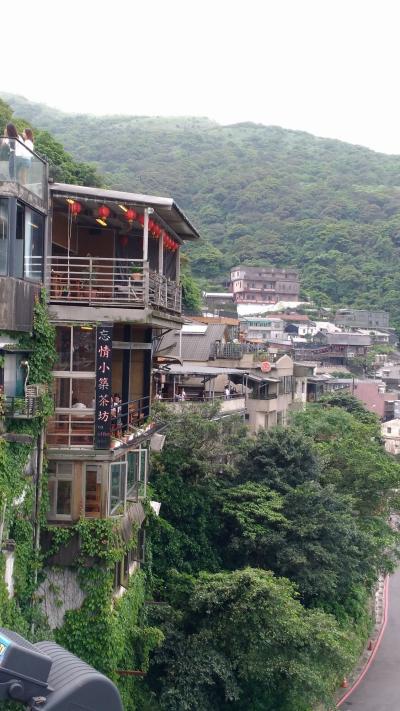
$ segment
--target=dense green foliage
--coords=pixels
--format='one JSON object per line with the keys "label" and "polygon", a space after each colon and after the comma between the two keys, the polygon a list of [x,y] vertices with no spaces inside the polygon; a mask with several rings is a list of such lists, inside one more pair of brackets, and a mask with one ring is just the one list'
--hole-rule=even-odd
{"label": "dense green foliage", "polygon": [[221,287],[231,266],[239,262],[297,266],[301,271],[303,292],[321,303],[386,308],[397,322],[400,309],[400,288],[398,269],[400,244],[399,191],[400,157],[379,154],[365,148],[294,131],[248,123],[222,126],[206,119],[68,115],[28,101],[20,97],[7,97],[12,106],[39,126],[52,132],[76,158],[96,162],[110,186],[160,194],[173,194],[204,235],[204,244],[194,246],[192,252],[194,274],[201,277],[209,286]]}
{"label": "dense green foliage", "polygon": [[[49,630],[37,604],[36,596],[37,574],[41,570],[42,560],[34,548],[34,531],[33,516],[36,493],[36,483],[31,474],[30,459],[37,456],[35,449],[39,432],[46,422],[51,408],[51,400],[49,396],[43,398],[43,403],[39,416],[31,420],[6,420],[2,425],[7,431],[31,436],[32,445],[0,440],[0,494],[2,537],[1,543],[8,539],[15,541],[14,587],[15,598],[9,600],[6,592],[2,575],[0,586],[0,623],[13,629],[29,637],[39,639],[49,635]],[[51,371],[54,360],[54,327],[50,324],[45,301],[45,291],[34,305],[32,334],[19,334],[20,347],[29,349],[30,377],[29,382],[48,386],[51,382]],[[47,497],[46,492],[48,484],[44,476],[42,482],[43,493],[39,515],[41,523],[45,520]],[[2,568],[4,559],[0,555]]]}
{"label": "dense green foliage", "polygon": [[[86,596],[81,608],[66,612],[63,626],[56,630],[56,639],[61,644],[113,679],[119,686],[126,711],[136,711],[141,708],[140,695],[140,683],[133,677],[119,677],[117,671],[135,669],[146,672],[149,664],[149,653],[163,641],[163,635],[159,629],[146,625],[146,610],[145,605],[146,577],[140,570],[131,576],[128,587],[121,599],[113,601],[113,586],[114,564],[121,559],[128,548],[118,533],[117,524],[112,520],[82,520],[77,525],[67,530],[69,535],[79,534],[81,543],[80,554],[73,568],[77,573],[80,585]],[[52,525],[49,529],[61,545],[66,541],[57,534],[62,529]],[[131,546],[135,542],[135,529],[131,538]]]}
{"label": "dense green foliage", "polygon": [[290,428],[278,428],[249,438],[236,421],[212,419],[216,412],[198,407],[170,415],[166,445],[162,454],[156,457],[153,470],[154,497],[162,501],[161,517],[151,519],[149,531],[154,595],[157,600],[150,623],[161,628],[166,641],[153,655],[147,681],[152,708],[169,711],[244,709],[251,711],[309,711],[318,700],[326,700],[359,653],[370,627],[366,602],[379,572],[390,570],[396,557],[397,538],[387,523],[393,492],[400,482],[400,467],[382,448],[377,421],[353,397],[338,394],[296,415]]}

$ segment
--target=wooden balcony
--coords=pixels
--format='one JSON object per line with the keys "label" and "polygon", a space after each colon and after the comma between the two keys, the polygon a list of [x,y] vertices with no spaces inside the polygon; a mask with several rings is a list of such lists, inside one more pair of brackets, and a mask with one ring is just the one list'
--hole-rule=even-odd
{"label": "wooden balcony", "polygon": [[47,258],[46,285],[50,303],[87,305],[94,306],[149,307],[166,310],[176,313],[181,313],[181,286],[166,277],[149,270],[148,263],[138,259],[53,256]]}

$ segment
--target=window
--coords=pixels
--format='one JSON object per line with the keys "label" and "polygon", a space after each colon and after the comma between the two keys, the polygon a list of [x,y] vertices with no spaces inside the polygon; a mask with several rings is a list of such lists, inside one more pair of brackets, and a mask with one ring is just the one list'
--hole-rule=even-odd
{"label": "window", "polygon": [[20,354],[16,354],[6,353],[4,357],[4,371],[3,375],[4,381],[4,395],[12,397],[24,397],[24,381],[26,373],[26,369],[20,364],[24,357]]}
{"label": "window", "polygon": [[56,334],[57,362],[55,366],[55,371],[64,370],[72,372],[95,372],[95,329],[90,327],[79,327],[57,326]]}
{"label": "window", "polygon": [[85,474],[85,516],[96,518],[100,516],[101,498],[101,466],[95,465],[86,465]]}
{"label": "window", "polygon": [[16,240],[14,252],[14,275],[22,279],[24,275],[24,245],[25,223],[25,215],[24,206],[18,203],[17,202],[16,225]]}
{"label": "window", "polygon": [[95,379],[84,378],[56,377],[54,382],[55,384],[55,406],[57,409],[90,410],[94,409],[95,391]]}
{"label": "window", "polygon": [[126,497],[126,462],[111,463],[110,469],[109,502],[110,514],[117,514],[124,513]]}
{"label": "window", "polygon": [[128,468],[127,475],[127,497],[132,498],[145,497],[146,493],[147,477],[147,450],[143,448],[139,450],[135,450],[128,453],[127,458],[127,464]]}
{"label": "window", "polygon": [[76,327],[73,330],[73,349],[72,366],[74,371],[91,371],[95,370],[95,332],[94,328],[89,330],[84,328]]}
{"label": "window", "polygon": [[8,245],[9,231],[8,208],[8,200],[4,199],[0,199],[0,275],[6,275],[8,270]]}
{"label": "window", "polygon": [[279,393],[280,395],[284,394],[288,394],[292,393],[293,389],[293,376],[285,376],[280,378],[279,387]]}
{"label": "window", "polygon": [[44,217],[25,206],[24,243],[24,276],[29,279],[36,281],[42,281],[43,260],[44,224]]}
{"label": "window", "polygon": [[50,461],[49,464],[49,518],[54,518],[70,520],[72,516],[72,491],[73,469],[73,462],[63,461],[58,462]]}
{"label": "window", "polygon": [[391,427],[387,427],[387,433],[390,434],[391,434]]}
{"label": "window", "polygon": [[57,360],[54,369],[57,371],[64,370],[71,371],[71,347],[72,329],[68,326],[58,326],[56,329],[56,340]]}

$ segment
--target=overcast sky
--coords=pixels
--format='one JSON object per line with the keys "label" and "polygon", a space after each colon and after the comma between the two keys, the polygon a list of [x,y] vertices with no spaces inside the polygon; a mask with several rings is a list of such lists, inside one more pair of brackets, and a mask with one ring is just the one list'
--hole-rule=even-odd
{"label": "overcast sky", "polygon": [[400,153],[399,49],[400,45],[400,0],[124,0],[69,0],[65,3],[19,0],[18,11],[3,16],[0,44],[2,67],[0,88],[69,112],[207,116],[223,124],[244,121],[272,124],[356,143],[389,153]]}

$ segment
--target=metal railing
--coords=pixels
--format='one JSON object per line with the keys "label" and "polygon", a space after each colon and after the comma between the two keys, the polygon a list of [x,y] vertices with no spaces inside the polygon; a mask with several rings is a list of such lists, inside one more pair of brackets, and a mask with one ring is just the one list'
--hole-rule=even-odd
{"label": "metal railing", "polygon": [[112,409],[112,413],[111,426],[112,436],[119,437],[132,433],[141,426],[149,415],[150,409],[150,397],[146,396],[138,399],[122,403]]}
{"label": "metal railing", "polygon": [[0,400],[0,411],[2,415],[8,418],[30,419],[31,418],[38,417],[41,413],[42,398],[39,396],[13,397],[15,396],[2,396]]}
{"label": "metal railing", "polygon": [[256,389],[250,392],[249,397],[250,399],[259,400],[270,400],[277,399],[278,396],[277,393],[266,393],[260,392]]}
{"label": "metal railing", "polygon": [[[49,420],[47,432],[47,442],[49,447],[93,447],[95,431],[95,411],[88,409],[82,410],[72,409],[68,411],[61,408],[56,410],[54,416]],[[149,415],[150,398],[147,396],[121,404],[111,412],[111,440],[117,440],[121,444],[130,444],[152,433],[152,427],[157,428],[159,423],[145,423],[146,419]]]}
{"label": "metal railing", "polygon": [[51,256],[47,258],[47,270],[46,285],[50,301],[62,303],[86,303],[90,305],[110,304],[118,306],[150,305],[181,313],[181,287],[171,280],[148,270],[148,264],[141,259],[86,257]]}
{"label": "metal railing", "polygon": [[155,272],[149,272],[149,302],[154,305],[165,308],[172,311],[180,313],[182,304],[181,301],[181,287],[175,282],[170,280],[166,277]]}
{"label": "metal railing", "polygon": [[243,355],[250,354],[265,353],[266,349],[266,345],[245,343],[236,343],[230,342],[224,344],[220,343],[216,343],[212,346],[210,356],[211,358],[222,359],[240,359]]}
{"label": "metal railing", "polygon": [[47,163],[34,152],[29,149],[22,140],[4,137],[0,139],[0,182],[10,182],[20,184],[43,201],[47,198]]}

